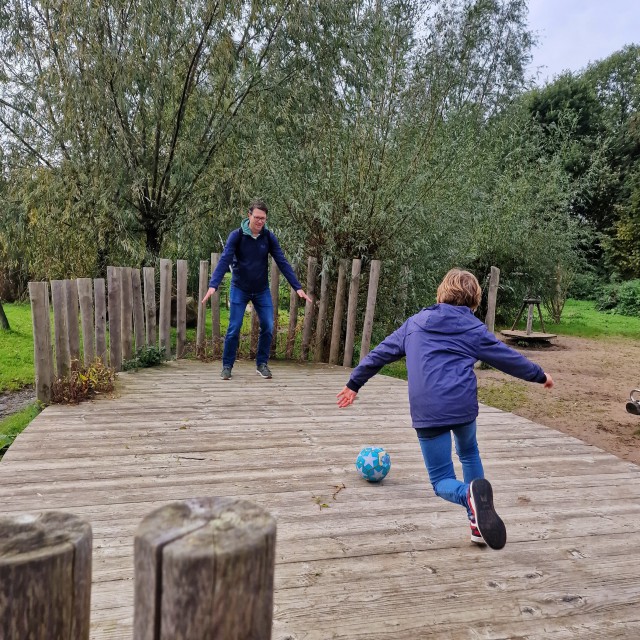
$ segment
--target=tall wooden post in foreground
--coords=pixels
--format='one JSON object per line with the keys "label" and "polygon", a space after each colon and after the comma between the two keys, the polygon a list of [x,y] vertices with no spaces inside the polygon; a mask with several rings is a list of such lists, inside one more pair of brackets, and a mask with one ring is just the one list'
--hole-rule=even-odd
{"label": "tall wooden post in foreground", "polygon": [[274,519],[263,509],[249,502],[230,498],[202,498],[171,503],[149,514],[138,527],[135,538],[135,589],[134,640],[266,640],[271,639],[276,525]]}
{"label": "tall wooden post in foreground", "polygon": [[56,512],[41,514],[22,514],[10,517],[0,518],[0,637],[10,639],[51,640],[88,640],[90,628],[90,604],[92,537],[90,525],[72,514]]}

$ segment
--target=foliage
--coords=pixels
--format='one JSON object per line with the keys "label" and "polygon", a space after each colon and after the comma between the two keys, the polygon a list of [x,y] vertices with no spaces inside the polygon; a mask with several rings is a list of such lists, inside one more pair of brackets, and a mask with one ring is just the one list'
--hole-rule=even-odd
{"label": "foliage", "polygon": [[0,331],[0,393],[7,391],[13,391],[18,390],[27,385],[34,383],[34,361],[33,332],[30,305],[13,303],[4,305],[11,327],[10,331]]}
{"label": "foliage", "polygon": [[44,407],[41,403],[35,402],[21,410],[1,420],[0,421],[0,460],[15,439],[34,418],[41,412]]}
{"label": "foliage", "polygon": [[167,359],[164,347],[150,346],[146,345],[137,349],[133,357],[129,360],[125,360],[122,364],[122,370],[124,371],[157,366],[161,364]]}
{"label": "foliage", "polygon": [[51,403],[72,404],[93,398],[97,394],[113,392],[115,377],[115,371],[102,363],[99,358],[88,367],[81,366],[77,361],[73,362],[67,377],[57,379],[52,383],[51,392]]}
{"label": "foliage", "polygon": [[611,311],[623,315],[636,317],[640,318],[640,279],[610,284],[601,288],[600,293],[597,299],[597,308],[602,311]]}

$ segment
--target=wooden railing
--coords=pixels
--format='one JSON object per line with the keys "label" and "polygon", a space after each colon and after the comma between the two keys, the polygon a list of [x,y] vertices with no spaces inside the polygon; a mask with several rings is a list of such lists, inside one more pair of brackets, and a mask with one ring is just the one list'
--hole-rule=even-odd
{"label": "wooden railing", "polygon": [[[256,504],[231,498],[202,498],[170,503],[148,514],[139,525],[134,540],[135,583],[134,600],[134,640],[228,640],[245,638],[269,640],[272,628],[276,524],[274,518]],[[87,640],[90,636],[90,602],[92,578],[92,532],[89,523],[69,513],[48,512],[0,518],[0,638],[46,640]]]}
{"label": "wooden railing", "polygon": [[[51,386],[55,378],[67,376],[73,361],[83,360],[87,367],[97,358],[117,371],[142,346],[160,346],[168,358],[185,356],[188,265],[186,260],[176,260],[175,298],[176,302],[176,352],[171,351],[171,305],[174,289],[172,260],[160,259],[159,296],[156,290],[155,268],[107,267],[107,279],[52,280],[50,285],[46,282],[29,282],[29,289],[33,318],[36,391],[38,399],[46,403],[51,400]],[[298,296],[292,290],[289,299],[289,320],[285,344],[278,350],[278,321],[280,273],[272,260],[270,289],[274,308],[274,335],[270,356],[291,359],[297,351],[300,359],[352,366],[359,313],[359,292],[362,260],[341,260],[335,277],[325,270],[320,271],[317,258],[308,258],[306,290],[314,301],[306,301],[302,323],[298,321]],[[210,337],[205,334],[207,308],[197,303],[196,354],[218,356],[221,350],[220,291],[211,297],[212,329]],[[370,267],[368,291],[361,337],[360,359],[367,354],[370,347],[381,261],[373,260]],[[200,261],[198,301],[205,295],[210,276],[221,255],[212,253],[211,261]],[[255,355],[258,337],[257,313],[252,312],[251,330],[248,336],[250,356]],[[53,310],[53,345],[50,321],[50,305]],[[334,303],[331,317],[329,311],[330,300]]]}

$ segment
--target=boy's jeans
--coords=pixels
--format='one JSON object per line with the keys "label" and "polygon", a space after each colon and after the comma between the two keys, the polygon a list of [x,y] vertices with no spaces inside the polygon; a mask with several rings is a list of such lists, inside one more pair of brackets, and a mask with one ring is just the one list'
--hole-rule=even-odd
{"label": "boy's jeans", "polygon": [[[418,432],[418,436],[423,456],[432,486],[436,495],[448,501],[465,506],[470,519],[472,515],[467,502],[469,485],[473,479],[485,478],[476,438],[476,420],[467,424],[458,426],[446,432],[433,436],[428,435],[428,429],[423,429]],[[464,482],[457,480],[452,459],[451,433],[453,433],[456,452],[462,465]]]}
{"label": "boy's jeans", "polygon": [[236,287],[230,287],[230,312],[229,325],[225,338],[223,354],[223,367],[232,368],[236,358],[240,333],[247,304],[251,301],[258,315],[260,328],[256,361],[258,366],[267,363],[272,339],[273,327],[273,307],[269,288],[258,294],[249,294]]}

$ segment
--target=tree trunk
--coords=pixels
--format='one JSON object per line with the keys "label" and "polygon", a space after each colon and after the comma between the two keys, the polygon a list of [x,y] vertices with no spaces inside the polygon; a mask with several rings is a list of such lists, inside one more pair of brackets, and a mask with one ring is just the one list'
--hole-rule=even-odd
{"label": "tree trunk", "polygon": [[0,300],[0,330],[10,330],[10,326],[2,305],[2,303]]}

